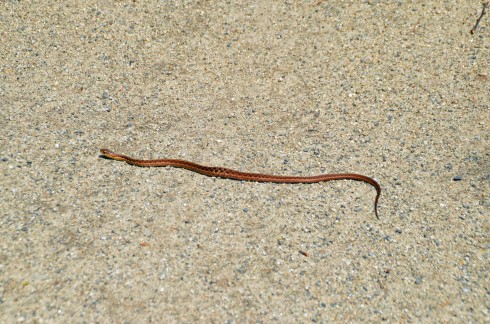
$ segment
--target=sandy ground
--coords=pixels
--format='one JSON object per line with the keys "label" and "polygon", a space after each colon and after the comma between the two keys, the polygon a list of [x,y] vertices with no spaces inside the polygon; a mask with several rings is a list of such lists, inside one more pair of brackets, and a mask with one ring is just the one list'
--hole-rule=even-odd
{"label": "sandy ground", "polygon": [[[2,1],[0,13],[0,247],[0,322],[93,322],[208,321],[229,322],[278,320],[282,322],[339,321],[490,321],[489,240],[490,29],[487,14],[474,34],[469,34],[482,9],[481,1],[353,1],[132,1]],[[373,212],[374,189],[367,184],[351,180],[308,185],[284,185],[243,182],[211,178],[180,169],[140,168],[100,157],[101,146],[139,158],[177,158],[247,171],[291,175],[354,172],[374,177],[383,185],[378,221]]]}

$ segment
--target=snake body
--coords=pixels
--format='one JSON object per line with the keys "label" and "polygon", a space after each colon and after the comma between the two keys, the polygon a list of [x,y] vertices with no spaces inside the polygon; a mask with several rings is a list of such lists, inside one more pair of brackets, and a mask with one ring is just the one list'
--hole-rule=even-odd
{"label": "snake body", "polygon": [[231,179],[236,180],[258,182],[283,183],[316,183],[335,180],[353,180],[365,182],[373,186],[377,192],[374,204],[375,215],[379,220],[378,213],[378,203],[381,193],[381,187],[377,181],[372,178],[363,175],[352,173],[328,174],[324,174],[313,176],[286,176],[266,174],[242,172],[227,168],[221,167],[214,167],[206,166],[184,160],[174,159],[162,159],[148,160],[136,159],[120,154],[111,151],[107,149],[100,149],[101,154],[106,157],[112,159],[125,162],[129,164],[141,167],[164,167],[169,166],[171,167],[182,168],[202,174],[207,176]]}

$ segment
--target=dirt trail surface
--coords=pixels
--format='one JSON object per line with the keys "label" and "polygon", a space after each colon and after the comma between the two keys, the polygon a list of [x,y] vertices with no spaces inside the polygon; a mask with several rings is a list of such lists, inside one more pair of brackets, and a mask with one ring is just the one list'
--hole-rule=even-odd
{"label": "dirt trail surface", "polygon": [[[482,1],[317,1],[232,1],[1,1],[0,6],[0,322],[58,322],[207,322],[278,321],[285,322],[336,321],[460,321],[489,322],[489,241],[490,31],[488,14],[483,16],[474,34],[470,33],[483,8]],[[100,147],[138,158],[171,158],[251,172],[303,176],[327,173],[357,173],[376,178],[383,188],[377,220],[373,211],[375,191],[369,184],[350,180],[304,185],[254,183],[212,178],[181,169],[137,167],[100,157]]]}

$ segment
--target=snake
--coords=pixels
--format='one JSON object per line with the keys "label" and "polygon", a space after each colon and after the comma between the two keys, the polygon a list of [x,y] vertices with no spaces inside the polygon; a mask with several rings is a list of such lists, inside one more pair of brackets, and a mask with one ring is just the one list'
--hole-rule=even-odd
{"label": "snake", "polygon": [[99,152],[106,158],[125,162],[131,165],[142,167],[168,167],[182,168],[208,176],[242,181],[259,182],[299,184],[304,184],[317,183],[336,180],[352,180],[364,182],[373,186],[376,190],[376,195],[374,203],[374,213],[379,220],[378,211],[378,203],[381,193],[381,185],[374,179],[364,175],[352,173],[338,173],[324,174],[312,176],[289,176],[255,173],[243,172],[223,167],[214,167],[202,165],[185,160],[175,159],[157,159],[149,160],[137,159],[102,148]]}

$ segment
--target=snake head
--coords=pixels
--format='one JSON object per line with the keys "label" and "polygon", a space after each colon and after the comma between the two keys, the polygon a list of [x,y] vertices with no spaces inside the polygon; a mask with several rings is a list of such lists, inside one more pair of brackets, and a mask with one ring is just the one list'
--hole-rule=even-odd
{"label": "snake head", "polygon": [[116,160],[121,161],[126,161],[126,159],[122,156],[121,155],[107,149],[102,148],[101,150],[100,148],[100,153],[107,158]]}

